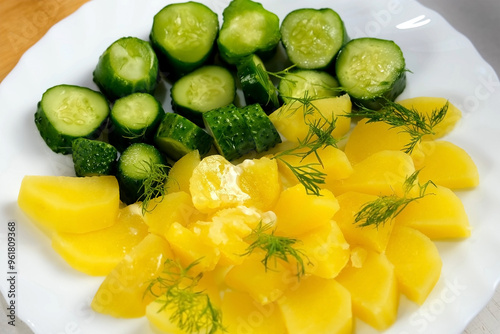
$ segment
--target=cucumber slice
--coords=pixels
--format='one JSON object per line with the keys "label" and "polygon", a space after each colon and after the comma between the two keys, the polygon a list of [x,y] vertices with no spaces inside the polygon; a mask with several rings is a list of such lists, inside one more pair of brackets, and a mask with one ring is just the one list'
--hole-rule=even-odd
{"label": "cucumber slice", "polygon": [[201,128],[192,122],[180,115],[172,113],[167,113],[163,118],[154,139],[156,145],[158,149],[174,160],[177,160],[186,154],[194,150],[198,150],[201,156],[203,156],[208,153],[212,146],[213,140],[211,136]]}
{"label": "cucumber slice", "polygon": [[231,64],[237,64],[242,57],[255,53],[264,59],[268,59],[275,51],[281,37],[279,27],[279,20],[278,16],[264,8],[261,3],[256,2],[249,0],[234,0],[223,10],[223,23],[217,41],[220,54],[222,59]]}
{"label": "cucumber slice", "polygon": [[152,47],[148,42],[135,37],[123,37],[114,42],[103,52],[93,73],[93,80],[104,94],[112,101],[136,92],[143,92],[152,94],[156,88],[159,71],[157,57]]}
{"label": "cucumber slice", "polygon": [[151,142],[157,127],[165,113],[160,103],[151,95],[147,93],[135,93],[116,100],[111,110],[110,117],[112,128],[109,134],[109,139],[112,144],[121,151],[131,144],[138,142]]}
{"label": "cucumber slice", "polygon": [[378,110],[385,104],[386,99],[394,101],[397,96],[402,93],[406,85],[406,77],[405,60],[402,52],[400,48],[395,42],[388,40],[373,38],[360,38],[349,41],[340,51],[336,63],[336,69],[337,77],[341,86],[351,97],[353,102],[371,109]]}
{"label": "cucumber slice", "polygon": [[281,137],[271,121],[259,104],[254,104],[243,107],[240,112],[245,122],[249,128],[255,144],[255,148],[256,152],[260,153],[268,150],[281,142]]}
{"label": "cucumber slice", "polygon": [[120,197],[123,202],[127,204],[131,204],[137,202],[144,194],[144,183],[150,175],[155,165],[161,168],[166,168],[165,161],[160,152],[154,146],[144,143],[134,143],[128,147],[121,155],[118,161],[117,172],[116,176],[120,187]]}
{"label": "cucumber slice", "polygon": [[219,28],[219,23],[217,14],[203,4],[191,1],[189,2],[172,4],[168,5],[158,12],[154,17],[150,38],[153,47],[157,52],[162,69],[172,73],[177,77],[184,75],[203,65],[209,58],[214,47]]}
{"label": "cucumber slice", "polygon": [[111,175],[115,174],[116,162],[119,153],[115,147],[105,142],[83,138],[77,138],[72,143],[72,155],[74,166],[76,176],[82,177],[91,176]]}
{"label": "cucumber slice", "polygon": [[236,159],[255,149],[255,143],[251,131],[240,112],[238,108],[231,104],[225,107],[214,109],[203,114],[203,118],[207,131],[211,134],[214,139],[214,143],[217,151],[229,161]]}
{"label": "cucumber slice", "polygon": [[174,83],[171,92],[173,110],[178,113],[189,119],[199,126],[203,126],[203,121],[202,114],[210,110],[226,106],[233,102],[236,94],[236,90],[235,81],[232,73],[224,67],[212,65],[208,65],[191,72]]}
{"label": "cucumber slice", "polygon": [[279,107],[279,102],[276,89],[270,78],[262,61],[256,54],[253,54],[242,58],[242,59],[237,66],[237,75],[241,84],[242,90],[244,94],[246,104],[248,105],[256,103],[260,104],[263,109],[268,110],[273,110]]}
{"label": "cucumber slice", "polygon": [[39,131],[41,136],[49,147],[56,153],[69,154],[72,152],[72,141],[78,137],[97,138],[105,124],[110,111],[108,102],[104,96],[100,93],[84,87],[69,85],[57,85],[47,90],[43,95],[38,105],[35,115],[35,123]]}
{"label": "cucumber slice", "polygon": [[347,42],[348,38],[344,24],[338,13],[329,8],[318,9],[306,8],[291,11],[282,22],[280,30],[284,47],[291,62],[304,69],[324,69],[332,63],[341,47]]}
{"label": "cucumber slice", "polygon": [[338,81],[331,75],[325,71],[311,70],[298,70],[288,73],[281,79],[278,88],[279,94],[284,103],[288,103],[293,100],[308,98],[320,98],[336,96],[340,95],[341,91]]}

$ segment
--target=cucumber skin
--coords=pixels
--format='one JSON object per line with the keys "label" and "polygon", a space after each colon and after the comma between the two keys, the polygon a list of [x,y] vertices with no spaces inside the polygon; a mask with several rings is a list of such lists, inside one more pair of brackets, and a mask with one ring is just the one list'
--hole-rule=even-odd
{"label": "cucumber skin", "polygon": [[[35,124],[41,136],[47,145],[53,152],[67,155],[72,153],[72,142],[76,139],[81,137],[79,136],[73,136],[60,133],[52,124],[47,117],[42,107],[42,101],[39,101],[37,105],[37,110],[34,115]],[[106,117],[99,126],[94,129],[91,133],[83,137],[90,139],[94,139],[98,138],[102,131],[106,127],[107,121]],[[104,95],[95,91],[91,91],[101,95],[105,99]],[[60,85],[63,86],[67,86],[72,87],[69,85]]]}
{"label": "cucumber skin", "polygon": [[[397,76],[394,80],[392,85],[376,96],[372,97],[362,97],[351,94],[347,88],[343,91],[349,95],[354,105],[374,110],[379,110],[387,104],[387,100],[393,101],[403,92],[406,87],[406,76],[405,61],[402,68]],[[347,43],[338,53],[336,61],[336,72],[339,73],[339,67],[343,65],[339,60],[348,45]],[[404,60],[404,56],[401,49],[399,47],[395,42],[387,40],[382,41],[391,42],[397,46]],[[359,40],[377,39],[375,38],[365,37],[367,38],[359,38]],[[341,78],[337,77],[341,86],[342,86]],[[354,40],[350,41],[354,43]]]}
{"label": "cucumber skin", "polygon": [[[219,25],[217,22],[217,31],[211,48],[208,53],[197,62],[186,62],[172,56],[170,54],[161,44],[159,40],[155,38],[153,31],[152,29],[149,36],[152,47],[158,58],[160,70],[167,72],[172,75],[173,79],[175,80],[187,74],[209,62],[213,62],[216,53],[218,30]],[[175,4],[170,4],[163,8],[164,9]],[[214,14],[218,23],[217,14],[214,12]],[[158,12],[155,16],[159,14]],[[190,1],[186,3],[192,2]]]}
{"label": "cucumber skin", "polygon": [[83,138],[77,138],[72,144],[75,175],[81,177],[103,175],[114,175],[116,171],[116,163],[118,155],[117,149],[110,144],[100,141]]}
{"label": "cucumber skin", "polygon": [[259,104],[254,104],[243,107],[240,112],[249,128],[255,143],[255,149],[257,153],[264,152],[282,142],[280,135],[265,112]]}
{"label": "cucumber skin", "polygon": [[[158,149],[174,160],[178,160],[184,155],[194,150],[198,150],[201,156],[205,156],[211,149],[213,142],[213,138],[201,128],[194,123],[180,115],[172,113],[167,113],[164,116],[157,130],[154,141]],[[163,142],[163,138],[170,138],[182,145],[186,149],[181,152],[168,143]]]}
{"label": "cucumber skin", "polygon": [[[266,10],[261,3],[250,0],[232,0],[223,12],[223,23],[217,39],[217,44],[220,56],[222,60],[229,64],[235,65],[240,61],[242,57],[255,53],[263,60],[270,59],[275,53],[281,39],[281,34],[279,28],[279,17],[275,14]],[[266,15],[268,23],[270,22],[275,31],[273,36],[265,44],[256,46],[253,51],[242,53],[234,52],[230,49],[230,45],[225,45],[220,38],[222,30],[226,27],[226,22],[233,17],[238,15],[242,10],[247,10],[258,11]]]}
{"label": "cucumber skin", "polygon": [[[93,73],[93,81],[110,101],[129,95],[136,92],[141,92],[153,94],[159,80],[159,63],[155,52],[148,42],[141,40],[147,48],[150,49],[150,53],[153,58],[153,63],[149,71],[148,76],[149,80],[145,81],[141,81],[136,84],[134,84],[114,74],[111,66],[110,55],[111,44],[100,57],[97,65]],[[113,43],[112,45],[120,40],[129,38],[140,39],[133,37],[123,37]]]}
{"label": "cucumber skin", "polygon": [[[113,116],[113,112],[111,109],[110,118],[110,127],[108,136],[110,143],[118,149],[118,151],[122,152],[129,146],[134,143],[138,143],[142,142],[152,144],[153,142],[154,135],[165,113],[163,108],[159,101],[155,99],[158,108],[158,112],[157,116],[151,123],[147,128],[147,129],[144,133],[142,129],[134,133],[134,130],[126,129],[119,125]],[[134,136],[134,138],[127,138],[131,136]]]}
{"label": "cucumber skin", "polygon": [[[350,39],[345,26],[344,22],[338,13],[334,11],[334,13],[339,17],[341,24],[343,32],[341,47],[332,57],[330,61],[323,66],[321,66],[310,68],[302,68],[304,69],[311,69],[330,71],[332,75],[335,75],[335,62],[338,55],[341,49]],[[289,15],[294,13],[306,10],[315,10],[317,9],[305,8],[300,8],[302,9],[297,9],[287,14],[288,15],[284,18],[280,28],[280,33],[284,25],[286,25],[286,20]],[[322,8],[316,10],[322,12],[329,11],[333,11],[331,8]],[[286,51],[287,47],[282,37],[282,43]],[[301,68],[299,65],[298,68]]]}
{"label": "cucumber skin", "polygon": [[[256,55],[244,56],[237,65],[237,74],[241,84],[247,106],[258,102],[265,111],[273,111],[280,106],[277,93],[274,85],[266,72],[267,78],[268,78],[267,87],[263,87],[261,83],[257,80],[256,69],[257,66],[254,62],[254,57],[260,60],[260,58]],[[270,94],[272,89],[272,96]]]}
{"label": "cucumber skin", "polygon": [[234,160],[255,149],[255,143],[251,132],[243,117],[236,106],[232,105],[215,109],[205,113],[203,115],[205,126],[211,132],[216,147],[220,154],[230,161]]}
{"label": "cucumber skin", "polygon": [[143,185],[144,179],[140,179],[128,176],[126,170],[127,166],[123,166],[123,156],[129,154],[126,153],[138,148],[149,151],[150,157],[154,157],[152,163],[154,163],[166,165],[166,161],[159,151],[154,146],[144,143],[136,143],[129,146],[122,154],[117,164],[117,170],[116,175],[119,185],[121,200],[126,204],[132,204],[140,200],[144,193]]}

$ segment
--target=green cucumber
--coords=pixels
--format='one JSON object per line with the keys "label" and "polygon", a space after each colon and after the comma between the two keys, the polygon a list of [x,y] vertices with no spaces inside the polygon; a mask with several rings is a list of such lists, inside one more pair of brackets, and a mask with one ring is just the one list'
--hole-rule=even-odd
{"label": "green cucumber", "polygon": [[127,204],[131,204],[140,200],[144,194],[144,185],[146,180],[150,177],[152,172],[158,167],[166,172],[166,163],[161,153],[154,146],[144,143],[135,143],[127,147],[118,160],[117,171],[116,175],[120,188],[120,197],[123,202]]}
{"label": "green cucumber", "polygon": [[93,73],[93,80],[109,100],[113,101],[136,92],[143,92],[153,94],[157,85],[159,70],[158,59],[152,47],[148,42],[135,37],[123,37],[114,42],[103,52]]}
{"label": "green cucumber", "polygon": [[303,8],[292,11],[286,16],[281,25],[280,30],[282,37],[282,41],[288,56],[289,60],[300,68],[307,69],[323,69],[327,67],[334,61],[335,57],[343,45],[347,42],[348,38],[344,24],[338,13],[329,8],[316,9],[308,8]]}
{"label": "green cucumber", "polygon": [[202,114],[210,110],[231,104],[234,100],[236,93],[236,84],[232,73],[227,69],[223,67],[214,65],[208,65],[197,69],[183,77],[174,83],[171,90],[172,106],[174,111],[193,121],[196,124],[202,126],[203,122]]}
{"label": "green cucumber", "polygon": [[213,140],[211,136],[201,128],[192,122],[180,115],[173,113],[166,113],[157,130],[154,141],[158,149],[174,160],[177,160],[186,154],[194,150],[198,150],[201,156],[203,156],[208,153],[212,146]]}
{"label": "green cucumber", "polygon": [[104,96],[100,93],[85,87],[70,85],[57,85],[47,90],[39,101],[35,115],[35,123],[39,131],[41,136],[51,150],[57,153],[68,154],[72,153],[72,141],[78,137],[94,138],[98,137],[105,124],[110,111],[108,102]]}
{"label": "green cucumber", "polygon": [[297,100],[311,98],[320,98],[340,95],[341,90],[337,79],[325,71],[313,70],[296,70],[286,74],[280,81],[278,88],[280,97],[286,104],[292,100]]}
{"label": "green cucumber", "polygon": [[217,14],[203,4],[197,2],[189,1],[190,2],[170,4],[166,6],[154,16],[150,37],[153,47],[157,52],[162,69],[173,74],[177,77],[184,75],[203,65],[210,57],[214,48],[215,42],[219,28],[219,23]]}
{"label": "green cucumber", "polygon": [[279,102],[276,88],[271,80],[261,59],[255,54],[253,54],[242,58],[240,62],[237,65],[237,75],[240,82],[247,106],[248,105],[256,103],[260,104],[263,109],[273,111],[279,107]]}
{"label": "green cucumber", "polygon": [[111,110],[110,117],[112,128],[109,134],[109,141],[122,152],[128,145],[137,142],[151,142],[157,127],[162,118],[165,113],[161,105],[154,96],[147,93],[134,93],[116,100]]}
{"label": "green cucumber", "polygon": [[401,94],[406,86],[406,76],[405,59],[402,51],[398,45],[393,41],[374,38],[358,38],[350,41],[342,48],[338,55],[336,63],[336,69],[337,77],[341,86],[350,96],[354,103],[374,110],[378,110],[385,104],[386,100],[394,101],[397,96]]}
{"label": "green cucumber", "polygon": [[242,57],[255,53],[264,59],[268,59],[274,52],[281,38],[279,26],[279,20],[278,16],[264,8],[261,3],[255,2],[251,0],[234,0],[223,10],[223,23],[217,41],[221,58],[230,64],[237,64]]}
{"label": "green cucumber", "polygon": [[252,135],[255,145],[256,152],[260,153],[268,150],[281,142],[281,138],[280,135],[267,115],[258,103],[243,107],[240,112]]}
{"label": "green cucumber", "polygon": [[89,176],[114,175],[116,166],[116,161],[118,156],[118,152],[116,148],[106,142],[84,138],[77,138],[72,143],[72,155],[74,166],[76,176],[82,177]]}
{"label": "green cucumber", "polygon": [[234,160],[255,149],[255,143],[250,129],[238,108],[231,104],[225,107],[214,109],[203,114],[204,126],[214,139],[215,146],[218,152],[228,160]]}

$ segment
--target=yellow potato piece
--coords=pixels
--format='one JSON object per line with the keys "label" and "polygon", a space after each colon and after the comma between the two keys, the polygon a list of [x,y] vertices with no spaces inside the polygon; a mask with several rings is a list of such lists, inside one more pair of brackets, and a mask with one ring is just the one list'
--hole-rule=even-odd
{"label": "yellow potato piece", "polygon": [[264,252],[256,250],[247,256],[245,256],[242,264],[232,267],[226,274],[224,281],[227,286],[237,291],[246,292],[257,302],[263,305],[271,303],[279,299],[287,289],[290,284],[298,281],[296,270],[290,264],[278,259],[275,261],[271,258],[268,263],[269,268],[266,268],[262,261],[265,256]]}
{"label": "yellow potato piece", "polygon": [[440,123],[434,127],[435,134],[430,134],[423,137],[424,140],[431,140],[440,138],[449,133],[455,126],[457,122],[461,119],[462,115],[461,111],[455,106],[444,98],[440,97],[416,97],[398,101],[397,103],[409,109],[413,109],[426,116],[429,118],[433,111],[441,109],[448,101],[448,107],[446,115]]}
{"label": "yellow potato piece", "polygon": [[336,280],[346,288],[351,294],[354,315],[378,330],[384,330],[391,326],[396,320],[399,301],[399,292],[393,264],[389,261],[385,255],[376,252],[372,250],[367,250],[366,255],[360,267],[356,267],[349,265],[340,273]]}
{"label": "yellow potato piece", "polygon": [[262,211],[266,211],[272,208],[276,202],[281,192],[281,185],[279,181],[278,166],[276,160],[264,157],[259,159],[246,160],[238,165],[242,170],[238,180],[239,186],[243,192],[249,195],[249,198],[242,203],[248,207],[254,207]]}
{"label": "yellow potato piece", "polygon": [[217,264],[220,258],[220,251],[210,243],[204,241],[202,237],[191,230],[181,225],[180,223],[174,222],[170,227],[165,235],[165,237],[169,243],[172,250],[182,266],[185,268],[189,266],[196,261],[200,262],[192,269],[197,272],[203,272],[213,270]]}
{"label": "yellow potato piece", "polygon": [[189,181],[192,175],[193,171],[200,162],[200,155],[198,150],[193,150],[185,155],[174,163],[169,172],[169,176],[165,185],[166,191],[168,193],[182,191],[190,194],[190,186]]}
{"label": "yellow potato piece", "polygon": [[383,122],[373,122],[369,123],[364,119],[359,121],[353,129],[349,136],[345,146],[345,153],[352,164],[357,164],[375,153],[386,150],[404,151],[405,147],[412,140],[409,134],[400,128],[395,128]]}
{"label": "yellow potato piece", "polygon": [[405,193],[403,185],[407,177],[411,175],[415,170],[413,162],[410,156],[400,151],[395,151],[387,150],[375,153],[353,166],[353,173],[348,178],[334,182],[331,189],[335,195],[339,195],[348,191],[355,191],[374,195],[378,196],[395,194],[401,196]]}
{"label": "yellow potato piece", "polygon": [[120,209],[116,223],[110,227],[87,233],[79,234],[60,232],[55,232],[52,236],[52,247],[62,256],[64,260],[74,268],[89,275],[100,276],[106,275],[121,261],[124,256],[148,234],[148,227],[144,222],[141,214],[141,210],[137,203]]}
{"label": "yellow potato piece", "polygon": [[314,276],[302,279],[295,286],[289,289],[283,297],[278,302],[289,334],[301,334],[305,333],[326,334],[337,334],[352,333],[352,321],[351,298],[350,292],[334,279],[325,279]]}
{"label": "yellow potato piece", "polygon": [[325,124],[325,120],[330,122],[336,118],[336,126],[332,133],[333,137],[339,139],[346,135],[350,129],[351,119],[341,115],[350,114],[352,107],[350,97],[346,94],[342,96],[313,100],[309,103],[304,104],[299,101],[294,101],[281,107],[268,116],[278,131],[289,141],[296,142],[305,138],[309,131],[309,125],[319,121],[321,125]]}
{"label": "yellow potato piece", "polygon": [[50,232],[55,231],[73,233],[85,233],[109,227],[115,223],[120,204],[118,182],[114,176],[79,177],[60,176],[25,176],[22,181],[18,197],[18,205],[33,222],[43,230]]}
{"label": "yellow potato piece", "polygon": [[166,194],[164,197],[159,197],[154,199],[149,202],[146,212],[144,214],[144,220],[149,227],[149,232],[164,236],[167,231],[173,223],[177,222],[184,226],[188,225],[194,217],[198,218],[202,218],[202,215],[194,207],[190,195],[183,191],[179,191]]}
{"label": "yellow potato piece", "polygon": [[422,304],[434,287],[440,277],[442,265],[441,259],[435,244],[426,236],[422,233],[412,228],[398,225],[394,228],[386,250],[387,257],[394,266],[399,288],[401,292],[411,300],[418,304]]}
{"label": "yellow potato piece", "polygon": [[[280,173],[287,179],[287,184],[295,185],[299,182],[290,167],[298,167],[310,164],[315,168],[326,174],[325,180],[325,184],[320,185],[320,187],[328,189],[334,184],[334,181],[344,179],[348,177],[352,174],[353,170],[351,163],[344,152],[341,150],[332,146],[328,146],[317,150],[320,161],[314,153],[309,155],[303,159],[301,157],[293,155],[284,155],[277,159]],[[296,151],[298,153],[305,152],[309,149],[301,149]]]}
{"label": "yellow potato piece", "polygon": [[383,252],[385,249],[389,240],[393,226],[392,221],[378,226],[369,226],[361,227],[355,223],[355,215],[361,210],[362,206],[377,199],[378,197],[374,195],[367,194],[356,192],[347,192],[337,197],[340,208],[333,218],[338,224],[345,238],[350,245],[359,245],[378,252]]}
{"label": "yellow potato piece", "polygon": [[276,303],[271,303],[266,305],[262,305],[254,300],[246,293],[235,291],[227,291],[224,295],[221,308],[223,315],[223,323],[228,333],[241,333],[264,334],[285,334],[286,330],[282,315]]}
{"label": "yellow potato piece", "polygon": [[[464,189],[476,187],[479,183],[479,175],[477,167],[468,153],[460,147],[448,141],[441,140],[437,141],[423,141],[419,147],[419,151],[414,154],[415,168],[420,169],[419,178],[420,182],[424,183],[430,180],[436,184],[452,189]],[[420,154],[418,159],[415,158],[415,154]]]}
{"label": "yellow potato piece", "polygon": [[306,254],[305,265],[305,273],[312,274],[324,278],[335,278],[348,262],[350,254],[349,245],[346,241],[339,227],[333,220],[329,223],[319,227],[300,238],[300,242],[297,244],[297,248]]}
{"label": "yellow potato piece", "polygon": [[439,186],[435,187],[429,186],[425,196],[419,200],[411,202],[395,219],[397,224],[408,226],[418,230],[427,236],[432,239],[443,239],[462,238],[469,237],[471,232],[468,217],[462,202],[458,196],[451,190],[445,187]]}
{"label": "yellow potato piece", "polygon": [[234,165],[223,157],[219,155],[213,155],[205,158],[199,163],[193,171],[190,181],[190,191],[195,208],[204,213],[213,213],[221,209],[243,205],[246,201],[250,200],[250,195],[246,193],[240,188],[239,179],[242,172],[242,168]]}
{"label": "yellow potato piece", "polygon": [[324,189],[320,191],[320,196],[307,194],[305,189],[300,183],[298,185],[285,189],[281,194],[276,205],[273,210],[277,217],[276,233],[281,235],[292,236],[296,236],[301,235],[329,222],[335,213],[339,208],[338,202],[334,195],[328,190]]}
{"label": "yellow potato piece", "polygon": [[106,277],[100,286],[91,303],[92,309],[97,312],[113,316],[119,318],[135,318],[144,316],[146,307],[154,298],[152,295],[146,292],[151,281],[156,278],[162,273],[166,259],[173,259],[173,255],[166,241],[162,238],[153,234],[149,234],[128,253]]}

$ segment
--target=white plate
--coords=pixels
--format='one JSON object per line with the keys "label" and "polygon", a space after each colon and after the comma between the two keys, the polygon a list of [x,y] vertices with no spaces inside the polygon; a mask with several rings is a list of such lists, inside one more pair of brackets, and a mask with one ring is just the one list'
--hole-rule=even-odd
{"label": "white plate", "polygon": [[[100,0],[90,2],[51,29],[42,40],[29,50],[0,86],[0,220],[1,276],[7,276],[7,222],[14,221],[16,228],[16,315],[28,323],[35,333],[147,333],[151,332],[144,318],[132,320],[117,320],[91,312],[88,304],[103,278],[83,275],[69,268],[51,248],[49,240],[27,220],[17,207],[16,199],[22,177],[27,174],[68,175],[73,174],[70,158],[52,153],[40,138],[34,124],[33,115],[42,93],[51,86],[63,83],[94,87],[91,74],[99,56],[107,46],[120,37],[129,35],[147,39],[153,17],[167,2],[156,0]],[[409,70],[407,88],[401,98],[427,95],[445,97],[463,110],[464,118],[448,139],[466,149],[477,163],[481,178],[481,185],[473,191],[459,193],[467,210],[473,230],[470,238],[461,242],[440,242],[438,246],[444,262],[441,279],[424,305],[419,307],[402,298],[398,321],[386,333],[460,333],[466,325],[486,304],[500,278],[500,226],[497,222],[500,212],[498,202],[500,193],[498,145],[500,141],[500,114],[497,109],[500,104],[499,81],[494,71],[481,57],[467,39],[452,28],[441,16],[413,1],[309,0],[306,6],[318,8],[332,6],[343,17],[350,37],[373,36],[394,40],[403,48]],[[266,8],[283,18],[290,10],[305,6],[303,1],[271,0],[263,2]],[[219,15],[229,0],[206,1]],[[359,333],[375,333],[359,321],[356,325]],[[7,297],[8,283],[4,277],[0,283],[1,293]],[[3,318],[0,327],[7,322]]]}

